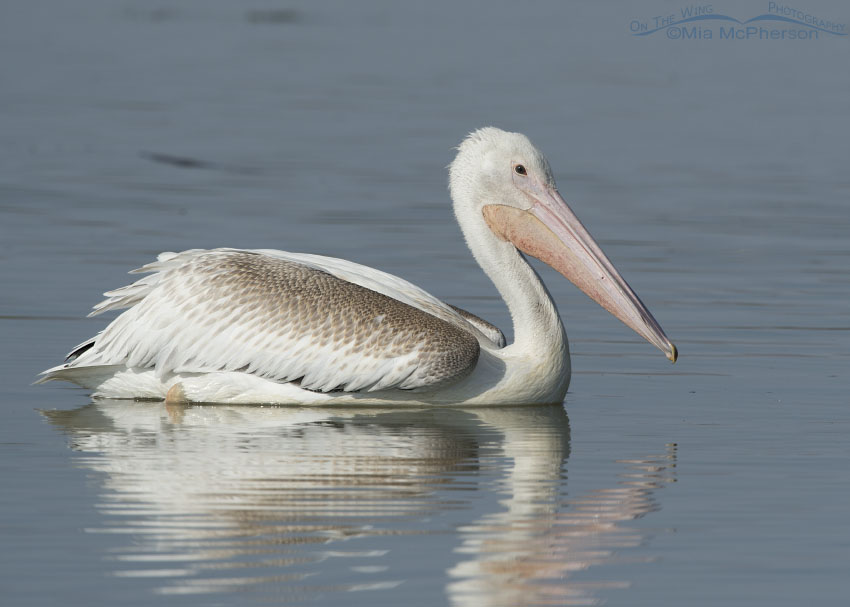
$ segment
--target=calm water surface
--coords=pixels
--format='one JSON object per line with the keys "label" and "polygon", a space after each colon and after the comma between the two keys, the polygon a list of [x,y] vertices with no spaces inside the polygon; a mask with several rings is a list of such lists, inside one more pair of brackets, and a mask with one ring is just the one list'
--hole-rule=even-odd
{"label": "calm water surface", "polygon": [[[681,10],[679,4],[579,6],[540,2],[521,12],[515,3],[402,5],[398,3],[86,2],[9,2],[0,25],[0,281],[0,408],[0,593],[4,605],[399,605],[846,605],[850,551],[850,421],[847,372],[850,355],[850,143],[848,37],[734,43],[630,36],[629,23]],[[434,411],[225,407],[98,401],[67,385],[29,386],[38,373],[106,324],[84,316],[103,291],[127,283],[126,272],[165,250],[221,246],[278,248],[344,257],[400,275],[508,330],[511,322],[494,289],[472,261],[451,216],[444,169],[463,134],[486,123],[526,132],[547,154],[566,198],[682,351],[675,367],[546,267],[540,270],[569,328],[575,375],[564,406]],[[850,10],[839,2],[813,2],[795,8],[850,24]],[[764,13],[767,3],[745,2],[713,7],[742,20]]]}

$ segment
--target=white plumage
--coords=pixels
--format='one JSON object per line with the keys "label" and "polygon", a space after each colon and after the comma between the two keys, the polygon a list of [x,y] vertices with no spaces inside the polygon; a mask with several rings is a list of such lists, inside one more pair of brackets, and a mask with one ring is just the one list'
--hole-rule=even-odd
{"label": "white plumage", "polygon": [[450,169],[450,184],[457,217],[472,252],[505,298],[515,324],[515,342],[506,348],[502,332],[480,319],[450,306],[401,278],[342,259],[272,250],[214,249],[161,254],[157,261],[134,271],[149,274],[130,285],[108,292],[91,314],[126,308],[104,331],[72,350],[67,363],[45,371],[42,381],[62,378],[94,390],[96,395],[114,398],[166,398],[197,402],[317,404],[514,404],[559,402],[568,388],[570,369],[566,335],[550,296],[519,250],[548,262],[622,320],[675,359],[675,350],[661,329],[558,195],[548,163],[523,135],[484,128],[466,139]]}

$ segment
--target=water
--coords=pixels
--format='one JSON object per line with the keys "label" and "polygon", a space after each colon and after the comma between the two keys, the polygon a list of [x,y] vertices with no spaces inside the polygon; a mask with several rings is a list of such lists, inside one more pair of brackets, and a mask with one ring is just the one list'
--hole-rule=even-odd
{"label": "water", "polygon": [[[4,424],[0,433],[0,591],[5,605],[126,605],[375,604],[844,605],[850,597],[845,572],[850,553],[847,378],[850,317],[848,39],[764,41],[672,40],[663,36],[631,37],[629,22],[680,11],[674,2],[638,11],[629,4],[395,4],[85,2],[7,3],[0,26],[3,65],[0,101],[0,375]],[[487,123],[525,132],[547,153],[566,198],[680,348],[675,367],[549,269],[541,269],[570,332],[575,376],[564,407],[461,411],[343,411],[93,402],[82,391],[63,385],[30,387],[37,373],[105,324],[83,316],[103,291],[126,283],[126,272],[165,250],[220,246],[271,247],[344,257],[393,272],[508,329],[507,311],[468,254],[449,211],[444,168],[463,134]],[[842,3],[814,2],[794,7],[846,24],[850,15]],[[713,7],[743,20],[766,11],[754,1]]]}

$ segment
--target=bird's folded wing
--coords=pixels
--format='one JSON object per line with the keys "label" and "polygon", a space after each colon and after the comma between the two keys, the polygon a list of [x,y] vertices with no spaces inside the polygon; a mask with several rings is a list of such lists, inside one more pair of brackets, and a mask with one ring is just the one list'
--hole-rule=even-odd
{"label": "bird's folded wing", "polygon": [[347,260],[312,254],[294,253],[276,250],[256,250],[253,252],[291,261],[328,272],[336,277],[388,296],[395,300],[408,304],[438,318],[442,319],[492,343],[495,348],[505,347],[505,338],[501,331],[493,325],[468,312],[450,304],[445,303],[419,287],[397,276]]}
{"label": "bird's folded wing", "polygon": [[112,365],[121,364],[134,368],[155,368],[158,374],[222,371],[241,371],[283,382],[298,381],[304,389],[323,391],[339,390],[426,389],[453,382],[467,375],[474,367],[479,355],[479,342],[473,332],[390,296],[339,277],[313,263],[303,263],[264,252],[224,249],[161,255],[158,261],[138,270],[154,273],[132,284],[106,294],[108,299],[95,307],[94,313],[130,307],[70,362],[71,366]]}
{"label": "bird's folded wing", "polygon": [[506,346],[506,339],[504,333],[497,327],[491,323],[471,313],[466,310],[450,304],[448,304],[451,309],[479,331],[491,342],[498,348],[502,348]]}

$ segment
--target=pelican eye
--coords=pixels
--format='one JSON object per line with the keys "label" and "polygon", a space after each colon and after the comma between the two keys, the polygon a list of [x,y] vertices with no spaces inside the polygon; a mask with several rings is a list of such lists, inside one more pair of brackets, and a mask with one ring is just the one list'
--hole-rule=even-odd
{"label": "pelican eye", "polygon": [[517,174],[525,176],[527,175],[527,172],[524,166],[520,164],[517,164],[514,169]]}

